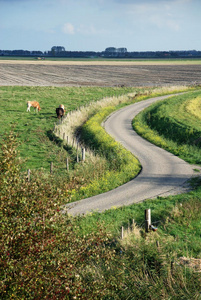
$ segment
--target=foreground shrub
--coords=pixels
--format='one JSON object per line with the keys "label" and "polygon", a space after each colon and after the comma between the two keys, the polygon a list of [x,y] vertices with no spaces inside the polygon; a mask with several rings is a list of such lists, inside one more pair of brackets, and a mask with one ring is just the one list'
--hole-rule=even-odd
{"label": "foreground shrub", "polygon": [[[5,138],[0,159],[0,183],[1,187],[0,196],[1,203],[0,211],[1,215],[0,224],[0,295],[1,299],[111,299],[199,299],[201,283],[199,274],[185,268],[177,264],[177,254],[174,247],[175,241],[167,236],[163,237],[160,233],[156,235],[151,234],[145,239],[143,235],[139,235],[130,238],[130,243],[126,245],[111,238],[110,234],[106,234],[104,226],[97,224],[96,231],[81,237],[79,235],[79,218],[75,220],[61,214],[59,210],[63,195],[57,191],[56,187],[36,178],[29,183],[20,171],[20,166],[17,160],[17,144],[14,136],[11,134]],[[185,214],[185,208],[189,210],[189,207],[184,207],[180,214]],[[179,216],[175,211],[174,220]]]}
{"label": "foreground shrub", "polygon": [[[95,299],[98,294],[104,296],[107,291],[98,289],[99,287],[94,281],[93,285],[90,281],[90,275],[86,283],[87,268],[89,273],[95,274],[95,269],[96,264],[108,265],[114,254],[112,250],[106,248],[106,243],[108,239],[103,230],[100,226],[98,232],[82,238],[78,238],[76,234],[76,226],[73,220],[61,215],[59,209],[62,197],[55,187],[36,178],[30,182],[27,182],[25,177],[20,174],[20,166],[17,160],[16,142],[15,137],[11,134],[5,138],[2,148],[0,164],[0,182],[1,188],[0,197],[1,201],[0,240],[0,276],[1,280],[0,289],[0,293],[1,299],[70,299],[74,297],[78,297],[82,299]],[[113,287],[109,283],[105,283],[109,290],[112,294]]]}

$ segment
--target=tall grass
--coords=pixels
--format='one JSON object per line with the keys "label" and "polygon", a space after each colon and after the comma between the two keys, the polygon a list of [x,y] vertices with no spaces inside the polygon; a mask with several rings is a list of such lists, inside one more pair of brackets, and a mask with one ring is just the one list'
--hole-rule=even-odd
{"label": "tall grass", "polygon": [[64,132],[69,139],[69,143],[73,144],[72,143],[73,139],[77,136],[79,137],[79,132],[84,123],[91,117],[97,113],[99,111],[106,107],[111,106],[115,107],[116,106],[123,103],[132,103],[133,100],[137,94],[137,91],[135,92],[117,97],[113,96],[114,97],[107,97],[95,102],[95,101],[92,102],[85,106],[82,106],[78,109],[66,115],[63,120],[61,124],[58,123],[55,127],[54,131],[56,135],[62,138]]}

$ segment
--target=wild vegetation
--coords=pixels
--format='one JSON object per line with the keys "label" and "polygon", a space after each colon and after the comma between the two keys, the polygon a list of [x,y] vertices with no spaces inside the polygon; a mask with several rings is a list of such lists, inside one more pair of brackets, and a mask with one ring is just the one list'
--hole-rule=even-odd
{"label": "wild vegetation", "polygon": [[[63,190],[59,184],[55,185],[56,177],[47,175],[46,170],[38,170],[29,183],[24,175],[24,164],[18,154],[20,135],[10,132],[6,136],[2,135],[2,147],[0,161],[1,208],[0,267],[1,280],[0,293],[2,299],[158,299],[199,299],[201,291],[200,266],[201,252],[200,227],[201,197],[200,180],[195,181],[196,190],[188,194],[150,200],[136,205],[110,210],[102,214],[96,213],[91,216],[72,218],[61,214],[60,209],[61,205],[66,199],[68,193]],[[85,122],[82,133],[84,140],[88,139],[92,144],[92,148],[97,147],[100,155],[102,144],[109,157],[102,158],[111,171],[118,169],[118,165],[111,163],[110,156],[113,158],[123,151],[111,140],[101,132],[99,127],[102,120],[111,110],[105,108]],[[152,220],[159,230],[145,235],[143,228],[144,210],[149,206],[152,210]],[[132,219],[136,220],[133,228],[123,240],[119,239],[121,227],[132,223]],[[196,112],[193,108],[196,104],[191,98],[187,103],[188,110]],[[142,100],[149,95],[145,94],[132,101]],[[79,164],[78,169],[74,163],[74,167],[79,174],[83,164]],[[62,142],[58,140],[60,146],[59,151],[65,151]],[[115,149],[108,150],[112,143]],[[18,133],[17,124],[13,129]],[[101,134],[98,140],[96,131]],[[32,118],[41,116],[32,114]],[[54,147],[58,147],[55,141]]]}

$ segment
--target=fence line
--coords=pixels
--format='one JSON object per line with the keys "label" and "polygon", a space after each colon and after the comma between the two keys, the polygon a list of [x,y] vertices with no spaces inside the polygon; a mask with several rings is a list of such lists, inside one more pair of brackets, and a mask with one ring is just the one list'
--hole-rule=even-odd
{"label": "fence line", "polygon": [[[157,222],[152,223],[151,220],[151,209],[146,209],[144,212],[145,218],[144,223],[143,221],[145,233],[149,233],[153,231],[157,231],[157,227],[154,227],[153,224],[155,223],[159,223]],[[131,226],[129,221],[128,223],[127,234],[129,234],[134,230],[135,226],[135,221],[133,218]],[[125,231],[123,225],[121,228],[121,232],[120,234],[122,240],[125,236]],[[142,224],[141,225],[142,227]]]}
{"label": "fence line", "polygon": [[68,156],[66,159],[66,167],[67,171],[69,171],[69,167]]}

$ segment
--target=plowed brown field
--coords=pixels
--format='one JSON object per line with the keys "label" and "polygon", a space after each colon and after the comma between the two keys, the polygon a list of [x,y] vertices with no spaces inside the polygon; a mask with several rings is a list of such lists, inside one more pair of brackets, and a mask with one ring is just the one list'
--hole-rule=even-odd
{"label": "plowed brown field", "polygon": [[121,61],[117,62],[113,61],[105,62],[100,62],[96,61],[86,62],[50,61],[8,61],[0,60],[0,86],[16,85],[27,86],[122,86],[156,86],[179,85],[184,85],[201,84],[201,63],[196,63],[189,64],[183,63],[141,62],[135,62]]}

